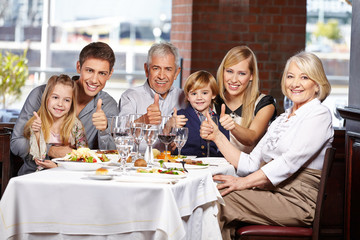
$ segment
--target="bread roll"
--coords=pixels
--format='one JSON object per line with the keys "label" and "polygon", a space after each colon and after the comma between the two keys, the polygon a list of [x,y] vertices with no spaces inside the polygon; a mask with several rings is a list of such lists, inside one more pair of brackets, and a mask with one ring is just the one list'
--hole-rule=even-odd
{"label": "bread roll", "polygon": [[143,159],[138,159],[134,162],[134,166],[137,167],[147,167],[147,164],[145,160]]}
{"label": "bread roll", "polygon": [[107,175],[108,174],[108,170],[104,168],[100,168],[96,170],[96,175]]}

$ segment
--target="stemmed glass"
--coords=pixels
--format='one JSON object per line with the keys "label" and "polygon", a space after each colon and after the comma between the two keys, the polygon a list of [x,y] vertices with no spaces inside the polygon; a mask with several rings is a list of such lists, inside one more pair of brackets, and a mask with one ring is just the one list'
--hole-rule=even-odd
{"label": "stemmed glass", "polygon": [[[207,157],[210,157],[210,140],[206,140],[207,142]],[[218,122],[218,117],[215,115],[211,115],[212,122],[213,120],[215,124],[218,125],[219,125]],[[202,119],[202,121],[200,122],[207,121],[207,118],[203,116]]]}
{"label": "stemmed glass", "polygon": [[163,116],[162,119],[162,121],[160,125],[159,133],[158,137],[161,142],[164,143],[165,147],[165,159],[163,160],[167,161],[168,159],[168,145],[175,139],[176,135],[175,131],[174,124],[175,123],[171,117],[172,116]]}
{"label": "stemmed glass", "polygon": [[175,142],[177,149],[178,147],[178,158],[180,161],[181,155],[181,150],[182,148],[185,144],[188,138],[188,128],[186,127],[181,127],[179,128],[175,128],[176,136],[174,140],[174,144]]}
{"label": "stemmed glass", "polygon": [[152,165],[153,165],[154,159],[153,153],[152,150],[152,145],[154,144],[158,137],[159,131],[159,125],[148,124],[144,124],[143,127],[143,137],[145,141],[147,144],[147,148],[145,154],[145,160],[149,166]]}
{"label": "stemmed glass", "polygon": [[113,118],[112,116],[111,127],[111,131],[116,147],[117,148],[120,160],[120,167],[123,172],[127,172],[125,167],[127,158],[128,158],[130,154],[133,147],[133,139],[130,134],[130,129],[129,125],[128,118],[127,116],[114,116]]}
{"label": "stemmed glass", "polygon": [[140,156],[139,150],[139,146],[141,142],[143,139],[143,129],[144,123],[139,121],[138,119],[143,115],[140,114],[130,114],[129,117],[130,132],[134,140],[134,145],[135,149],[134,150],[135,154],[135,158],[138,159]]}

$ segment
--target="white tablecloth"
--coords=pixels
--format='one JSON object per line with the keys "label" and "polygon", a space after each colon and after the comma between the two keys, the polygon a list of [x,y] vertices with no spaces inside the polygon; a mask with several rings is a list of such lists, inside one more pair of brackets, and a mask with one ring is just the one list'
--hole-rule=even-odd
{"label": "white tablecloth", "polygon": [[[119,182],[115,180],[106,181],[91,180],[85,176],[86,172],[68,171],[61,167],[13,178],[10,181],[0,203],[0,239],[6,239],[10,237],[25,239],[43,239],[61,239],[69,239],[87,239],[95,236],[99,239],[129,239],[130,235],[137,239],[221,239],[216,217],[217,212],[216,201],[223,201],[212,179],[212,174],[235,174],[234,169],[229,165],[223,165],[203,170],[191,170],[186,178],[173,185],[167,184]],[[201,230],[206,226],[206,231]]]}

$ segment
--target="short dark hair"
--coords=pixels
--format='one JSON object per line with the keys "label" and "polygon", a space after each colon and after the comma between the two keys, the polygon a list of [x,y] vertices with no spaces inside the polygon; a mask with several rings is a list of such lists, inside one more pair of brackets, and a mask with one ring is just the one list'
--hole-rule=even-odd
{"label": "short dark hair", "polygon": [[110,73],[113,68],[115,61],[115,55],[111,47],[107,44],[103,42],[92,42],[83,48],[80,53],[79,56],[80,68],[87,59],[92,58],[100,59],[105,60],[109,62],[110,67],[109,72],[110,70]]}

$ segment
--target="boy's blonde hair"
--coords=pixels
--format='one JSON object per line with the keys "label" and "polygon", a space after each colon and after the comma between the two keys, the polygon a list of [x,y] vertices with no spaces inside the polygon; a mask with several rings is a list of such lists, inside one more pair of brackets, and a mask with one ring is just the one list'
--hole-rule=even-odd
{"label": "boy's blonde hair", "polygon": [[[187,98],[190,92],[190,91],[194,91],[207,86],[208,85],[209,85],[213,96],[217,96],[219,93],[219,89],[216,80],[212,74],[206,71],[202,70],[201,70],[191,74],[187,79],[184,87],[184,91]],[[214,99],[213,98],[212,103],[213,104],[214,103]]]}
{"label": "boy's blonde hair", "polygon": [[[65,118],[62,124],[60,129],[60,133],[61,139],[63,144],[68,144],[71,135],[71,131],[75,123],[76,115],[76,108],[77,90],[77,86],[76,82],[72,80],[69,76],[63,74],[58,76],[56,74],[49,79],[41,99],[41,104],[40,108],[37,113],[41,119],[41,129],[44,136],[45,142],[48,142],[50,135],[50,130],[53,123],[53,118],[48,108],[47,104],[48,100],[54,89],[57,84],[60,84],[72,87],[72,100],[70,109]],[[26,124],[24,128],[24,135],[26,138],[30,138],[30,129],[32,124],[36,117],[34,115]]]}

